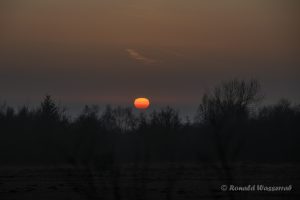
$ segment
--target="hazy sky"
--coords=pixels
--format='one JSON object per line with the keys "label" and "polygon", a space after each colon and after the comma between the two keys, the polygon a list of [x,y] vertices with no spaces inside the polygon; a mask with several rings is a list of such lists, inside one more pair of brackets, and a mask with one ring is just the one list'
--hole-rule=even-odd
{"label": "hazy sky", "polygon": [[231,0],[225,1],[207,0],[63,0],[0,0],[0,101],[6,101],[16,105],[21,104],[35,104],[47,93],[51,94],[62,103],[69,106],[88,104],[116,104],[131,106],[134,98],[140,96],[150,97],[153,105],[170,105],[178,108],[187,113],[197,107],[203,93],[221,81],[233,78],[256,78],[260,80],[268,101],[275,101],[282,97],[286,97],[296,102],[300,102],[299,88],[300,84],[300,39],[300,3],[296,0]]}

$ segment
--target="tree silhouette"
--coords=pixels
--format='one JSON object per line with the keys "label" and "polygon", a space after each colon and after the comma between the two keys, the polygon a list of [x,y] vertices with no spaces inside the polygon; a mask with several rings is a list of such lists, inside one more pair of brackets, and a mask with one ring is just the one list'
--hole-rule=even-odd
{"label": "tree silhouette", "polygon": [[249,110],[252,105],[256,103],[262,99],[260,92],[260,85],[257,80],[253,80],[247,81],[235,79],[235,80],[224,82],[220,85],[214,88],[213,93],[204,94],[202,101],[198,109],[196,116],[196,121],[203,123],[207,123],[212,125],[218,127],[225,123],[227,123],[231,120],[233,121],[247,119],[249,116]]}
{"label": "tree silhouette", "polygon": [[[260,84],[255,80],[246,81],[235,79],[230,81],[224,82],[218,86],[215,87],[212,93],[204,94],[202,101],[199,107],[195,118],[198,123],[211,127],[213,135],[213,142],[214,142],[217,155],[217,160],[219,160],[221,166],[221,170],[219,173],[221,177],[226,179],[228,185],[233,183],[234,179],[232,171],[233,169],[231,165],[233,161],[237,159],[238,154],[240,153],[244,143],[243,137],[244,137],[240,131],[245,127],[249,116],[249,111],[251,106],[261,100],[260,89]],[[230,198],[234,200],[234,195],[230,193]]]}
{"label": "tree silhouette", "polygon": [[169,107],[168,107],[161,109],[159,113],[155,111],[152,113],[150,122],[152,127],[154,127],[169,130],[175,130],[179,128],[181,124],[181,121],[179,115],[177,111]]}
{"label": "tree silhouette", "polygon": [[270,106],[266,106],[261,109],[259,113],[259,117],[261,120],[270,121],[277,121],[278,123],[282,123],[295,119],[295,118],[297,114],[297,108],[295,107],[293,108],[291,103],[289,100],[285,99],[281,99],[277,104]]}
{"label": "tree silhouette", "polygon": [[65,110],[56,105],[55,101],[52,99],[50,95],[46,95],[40,105],[40,107],[37,111],[37,114],[38,120],[42,122],[42,123],[49,124],[52,126],[56,123],[65,122],[67,121],[67,118],[65,114]]}

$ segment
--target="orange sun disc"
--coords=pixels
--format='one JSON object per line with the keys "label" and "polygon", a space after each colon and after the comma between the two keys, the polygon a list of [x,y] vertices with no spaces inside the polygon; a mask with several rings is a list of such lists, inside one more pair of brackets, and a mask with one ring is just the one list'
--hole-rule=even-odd
{"label": "orange sun disc", "polygon": [[136,100],[135,98],[134,105],[137,109],[146,109],[150,106],[150,102],[149,99],[145,98],[137,98]]}

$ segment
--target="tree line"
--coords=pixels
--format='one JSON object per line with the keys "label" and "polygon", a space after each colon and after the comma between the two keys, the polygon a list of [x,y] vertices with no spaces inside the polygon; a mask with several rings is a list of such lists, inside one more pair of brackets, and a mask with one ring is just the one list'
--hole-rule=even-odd
{"label": "tree line", "polygon": [[166,107],[147,114],[143,112],[137,115],[128,107],[116,107],[106,106],[101,113],[97,106],[85,106],[83,110],[74,120],[67,115],[67,111],[60,106],[48,95],[43,99],[39,107],[35,109],[24,106],[19,109],[15,109],[7,104],[2,104],[0,108],[0,153],[1,163],[69,163],[73,164],[106,163],[132,162],[136,161],[147,162],[220,162],[223,168],[233,162],[245,161],[266,162],[295,162],[299,160],[297,155],[299,138],[300,105],[294,105],[284,98],[274,105],[259,106],[263,98],[258,80],[240,80],[236,79],[220,83],[212,90],[204,95],[193,120],[183,121],[178,111],[170,107]]}

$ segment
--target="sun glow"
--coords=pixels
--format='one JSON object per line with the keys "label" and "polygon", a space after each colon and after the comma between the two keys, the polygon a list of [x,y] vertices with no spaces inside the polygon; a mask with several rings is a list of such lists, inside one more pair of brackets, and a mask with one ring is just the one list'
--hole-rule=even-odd
{"label": "sun glow", "polygon": [[138,109],[146,109],[150,106],[150,102],[149,99],[145,98],[136,98],[134,102],[134,106]]}

